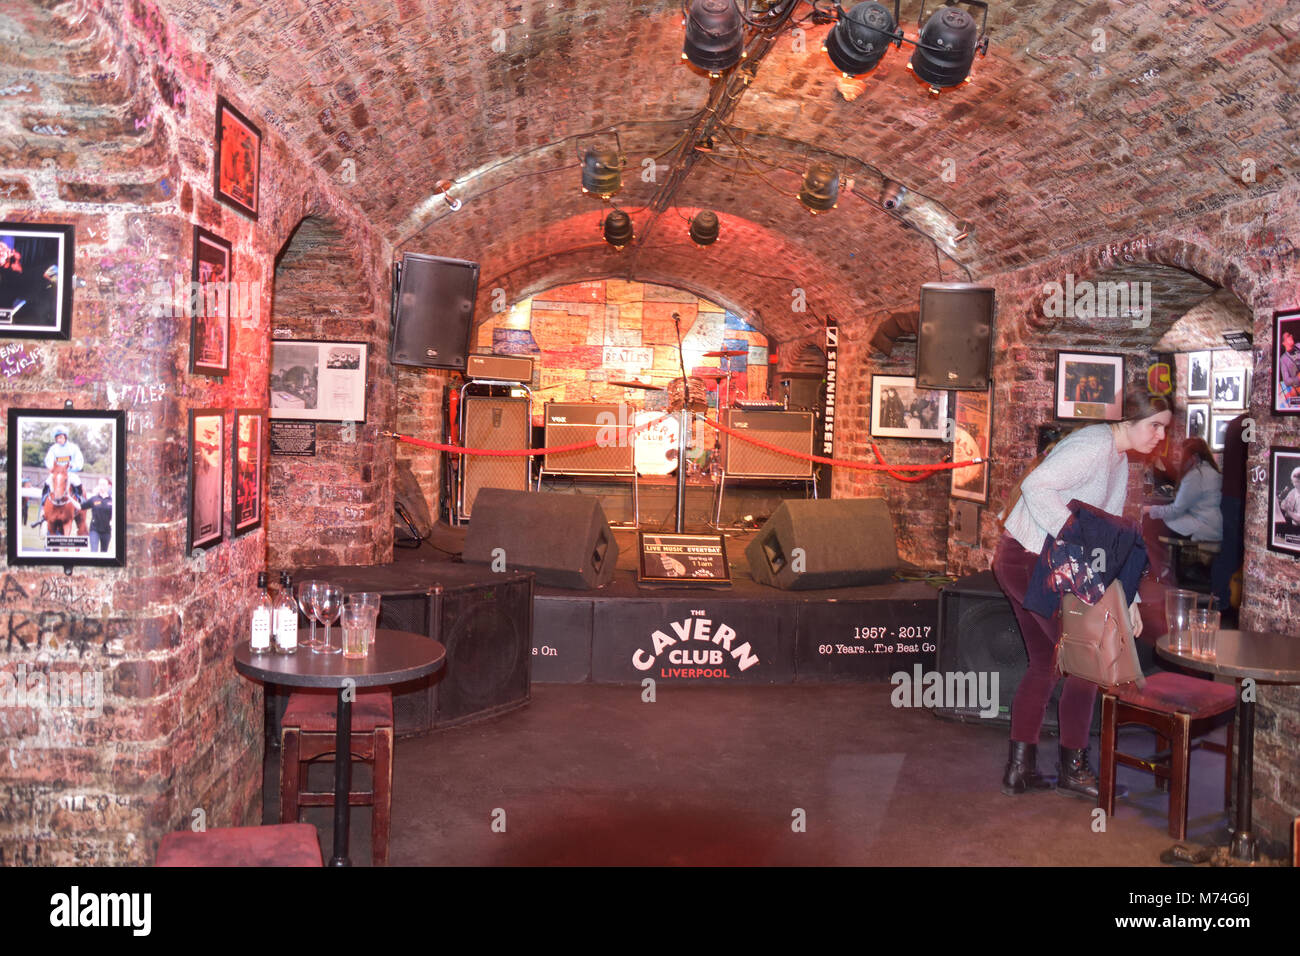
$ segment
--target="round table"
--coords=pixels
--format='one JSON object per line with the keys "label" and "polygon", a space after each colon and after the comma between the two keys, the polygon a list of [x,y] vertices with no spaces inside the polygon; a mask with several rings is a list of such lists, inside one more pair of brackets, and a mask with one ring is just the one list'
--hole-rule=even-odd
{"label": "round table", "polygon": [[1236,678],[1239,685],[1237,708],[1238,738],[1238,768],[1236,825],[1231,840],[1231,858],[1248,863],[1256,858],[1255,838],[1252,832],[1253,746],[1255,693],[1246,693],[1242,682],[1288,684],[1300,684],[1300,639],[1269,632],[1222,630],[1217,635],[1216,654],[1213,659],[1197,658],[1188,650],[1175,650],[1170,645],[1170,634],[1160,638],[1155,647],[1159,654],[1189,669]]}
{"label": "round table", "polygon": [[347,659],[341,654],[317,654],[301,647],[292,655],[264,654],[252,655],[248,641],[242,642],[234,649],[234,666],[240,674],[260,682],[296,687],[333,688],[337,690],[333,853],[329,866],[348,866],[350,808],[348,796],[351,788],[351,760],[338,758],[351,753],[351,702],[355,688],[385,686],[418,679],[438,671],[444,666],[446,651],[442,644],[421,634],[378,628],[371,652],[363,659]]}

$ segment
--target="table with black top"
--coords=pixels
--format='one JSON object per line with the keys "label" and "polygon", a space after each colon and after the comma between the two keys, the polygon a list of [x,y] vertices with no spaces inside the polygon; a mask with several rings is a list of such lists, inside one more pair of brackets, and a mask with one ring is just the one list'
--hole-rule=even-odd
{"label": "table with black top", "polygon": [[234,650],[234,664],[239,673],[259,682],[296,687],[337,689],[333,856],[328,863],[332,866],[348,866],[351,774],[351,704],[357,688],[387,686],[418,679],[439,671],[445,664],[445,649],[442,644],[423,635],[402,631],[378,629],[373,647],[364,659],[349,659],[340,654],[317,654],[302,646],[292,655],[252,654],[248,641],[240,643]]}
{"label": "table with black top", "polygon": [[1300,639],[1269,632],[1223,630],[1218,632],[1215,658],[1198,658],[1186,649],[1172,649],[1169,634],[1159,639],[1156,646],[1159,654],[1187,668],[1207,673],[1233,677],[1238,681],[1237,723],[1239,735],[1237,746],[1238,762],[1236,822],[1230,846],[1231,861],[1249,863],[1256,859],[1256,842],[1252,830],[1253,748],[1255,693],[1242,693],[1241,683],[1247,679],[1257,683],[1300,684]]}

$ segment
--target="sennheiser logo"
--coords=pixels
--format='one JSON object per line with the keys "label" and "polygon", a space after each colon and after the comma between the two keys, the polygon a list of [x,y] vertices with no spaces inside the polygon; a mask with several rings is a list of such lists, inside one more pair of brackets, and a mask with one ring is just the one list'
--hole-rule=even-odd
{"label": "sennheiser logo", "polygon": [[69,893],[59,893],[51,896],[50,926],[71,928],[86,927],[129,927],[137,937],[151,935],[151,893],[81,893],[78,886],[73,885]]}

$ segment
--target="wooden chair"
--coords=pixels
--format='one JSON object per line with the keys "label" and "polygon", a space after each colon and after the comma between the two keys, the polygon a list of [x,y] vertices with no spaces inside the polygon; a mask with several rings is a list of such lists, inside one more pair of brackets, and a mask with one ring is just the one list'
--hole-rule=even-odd
{"label": "wooden chair", "polygon": [[323,863],[315,826],[292,823],[277,825],[214,829],[201,832],[182,831],[167,833],[160,842],[155,864],[160,867],[267,866],[321,867]]}
{"label": "wooden chair", "polygon": [[[333,789],[315,792],[308,789],[308,770],[312,762],[324,758],[335,759],[336,694],[332,691],[302,691],[291,693],[282,722],[280,787],[282,823],[297,823],[302,807],[332,807],[334,803]],[[372,806],[372,863],[377,866],[386,866],[388,858],[391,812],[392,763],[394,729],[392,693],[389,689],[360,690],[352,706],[351,758],[372,764],[374,786],[369,790],[352,790],[349,795],[350,806]]]}
{"label": "wooden chair", "polygon": [[[1167,785],[1170,791],[1168,834],[1178,840],[1185,839],[1186,831],[1190,752],[1197,747],[1225,754],[1224,800],[1226,809],[1231,801],[1233,740],[1236,699],[1236,686],[1169,672],[1159,672],[1147,678],[1144,690],[1128,685],[1103,694],[1098,804],[1109,817],[1114,814],[1116,773],[1118,763],[1144,770],[1155,775],[1158,787]],[[1146,759],[1117,751],[1118,727],[1127,724],[1138,724],[1156,731],[1158,750],[1169,749],[1169,754]],[[1235,712],[1228,725],[1226,746],[1209,741],[1193,741],[1194,737],[1212,729],[1215,718],[1227,712]]]}

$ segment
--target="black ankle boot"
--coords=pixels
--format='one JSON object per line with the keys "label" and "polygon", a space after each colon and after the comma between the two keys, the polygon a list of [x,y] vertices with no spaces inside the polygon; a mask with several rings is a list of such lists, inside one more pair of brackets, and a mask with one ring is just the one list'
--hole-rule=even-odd
{"label": "black ankle boot", "polygon": [[[1086,798],[1095,801],[1099,799],[1099,779],[1089,765],[1088,748],[1073,749],[1062,746],[1060,752],[1059,778],[1056,787],[1058,793]],[[1118,799],[1127,795],[1127,788],[1117,783],[1115,787],[1115,795]]]}
{"label": "black ankle boot", "polygon": [[1041,791],[1050,789],[1056,784],[1053,778],[1039,774],[1036,769],[1036,745],[1011,740],[1009,748],[1009,756],[1002,783],[1002,793],[1009,795],[1018,795],[1030,791]]}

